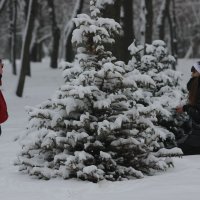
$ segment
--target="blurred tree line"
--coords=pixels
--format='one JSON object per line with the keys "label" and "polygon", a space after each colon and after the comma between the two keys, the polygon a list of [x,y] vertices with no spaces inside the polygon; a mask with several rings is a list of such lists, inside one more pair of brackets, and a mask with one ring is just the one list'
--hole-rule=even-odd
{"label": "blurred tree line", "polygon": [[[21,65],[18,88],[16,92],[18,96],[22,96],[25,79],[27,75],[31,76],[30,61],[40,62],[45,57],[50,57],[50,67],[57,69],[58,59],[62,58],[68,61],[72,61],[74,56],[73,47],[71,43],[72,32],[75,27],[71,19],[80,13],[88,13],[89,5],[89,0],[45,0],[41,1],[37,0],[0,0],[0,21],[1,25],[0,34],[0,44],[1,42],[0,54],[2,58],[7,58],[12,62],[13,70],[13,74],[17,74],[15,59],[21,59]],[[110,47],[116,57],[126,62],[129,60],[128,46],[135,40],[138,44],[150,43],[155,39],[162,39],[167,43],[171,54],[178,58],[182,57],[191,58],[196,58],[200,56],[200,0],[113,0],[109,0],[107,6],[102,11],[104,17],[113,18],[122,25],[122,31],[119,38],[116,38],[116,47]]]}

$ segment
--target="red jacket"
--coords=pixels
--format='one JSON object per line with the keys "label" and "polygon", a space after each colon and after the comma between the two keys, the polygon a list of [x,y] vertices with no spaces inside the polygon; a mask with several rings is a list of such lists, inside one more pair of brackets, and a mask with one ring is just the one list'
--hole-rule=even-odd
{"label": "red jacket", "polygon": [[7,106],[5,100],[1,91],[0,92],[0,124],[4,122],[8,119]]}

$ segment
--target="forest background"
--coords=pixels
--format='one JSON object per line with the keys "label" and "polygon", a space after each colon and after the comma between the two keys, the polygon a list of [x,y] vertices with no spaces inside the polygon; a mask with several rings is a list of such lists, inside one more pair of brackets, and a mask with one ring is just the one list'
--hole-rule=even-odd
{"label": "forest background", "polygon": [[[72,32],[75,27],[71,19],[80,13],[89,13],[89,0],[45,0],[41,1],[35,0],[1,0],[0,5],[0,21],[1,25],[0,34],[0,54],[3,59],[8,59],[12,62],[13,74],[20,74],[18,85],[16,92],[17,96],[22,96],[26,75],[31,76],[30,61],[39,62],[45,57],[51,57],[50,68],[57,68],[59,59],[63,59],[67,61],[72,61],[74,57],[73,47],[71,43]],[[113,18],[122,25],[121,37],[116,38],[116,43],[112,51],[117,58],[126,62],[129,60],[128,46],[135,40],[139,44],[150,43],[155,39],[159,39],[163,40],[167,43],[169,51],[175,58],[198,58],[200,55],[200,1],[196,0],[114,0],[102,0],[106,6],[102,13],[104,17]],[[17,72],[16,63],[16,59],[21,59],[21,66],[20,72]]]}

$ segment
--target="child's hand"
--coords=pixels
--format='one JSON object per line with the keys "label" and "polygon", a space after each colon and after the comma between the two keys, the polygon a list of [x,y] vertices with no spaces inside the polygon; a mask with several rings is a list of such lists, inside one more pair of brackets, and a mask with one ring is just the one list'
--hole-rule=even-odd
{"label": "child's hand", "polygon": [[181,106],[177,106],[176,108],[176,112],[179,113],[183,113],[183,107]]}

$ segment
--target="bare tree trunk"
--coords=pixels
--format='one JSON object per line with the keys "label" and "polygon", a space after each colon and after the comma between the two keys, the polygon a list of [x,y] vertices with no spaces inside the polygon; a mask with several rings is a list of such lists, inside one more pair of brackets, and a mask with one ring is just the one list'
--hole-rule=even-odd
{"label": "bare tree trunk", "polygon": [[172,50],[174,54],[173,55],[177,61],[178,57],[178,50],[177,41],[178,43],[177,39],[178,41],[177,36],[177,32],[176,27],[177,27],[176,12],[176,7],[175,0],[173,0],[172,3],[172,16],[173,14],[172,20],[172,24],[173,34],[174,32],[173,37],[172,45],[173,43],[172,48],[174,50]]}
{"label": "bare tree trunk", "polygon": [[65,52],[65,60],[69,62],[72,62],[74,58],[74,53],[72,44],[71,40],[72,38],[72,34],[74,29],[74,25],[72,29],[71,27],[70,33],[69,31],[68,35],[66,39]]}
{"label": "bare tree trunk", "polygon": [[146,41],[145,41],[146,25],[146,7],[145,0],[141,0],[140,4],[141,3],[140,19],[140,32],[141,36],[140,41],[141,44],[145,45]]}
{"label": "bare tree trunk", "polygon": [[39,33],[41,26],[41,21],[40,19],[36,19],[34,25],[34,29],[32,35],[32,39],[30,47],[30,53],[31,61],[36,62],[41,62],[42,58],[42,41],[38,39],[39,35],[40,35]]}
{"label": "bare tree trunk", "polygon": [[[114,5],[111,4],[106,6],[107,7],[103,10],[102,10],[104,18],[105,17],[107,17],[112,18],[119,23],[120,23],[120,11],[122,3],[122,0],[115,0],[114,3]],[[126,1],[128,0],[124,0]]]}
{"label": "bare tree trunk", "polygon": [[[72,21],[72,20],[67,24],[65,32],[65,60],[69,62],[72,62],[74,58],[74,53],[71,41],[72,37],[72,34],[75,27],[73,22]],[[76,14],[80,14],[82,12],[84,0],[77,0],[74,11],[72,15],[72,19],[78,15]]]}
{"label": "bare tree trunk", "polygon": [[49,10],[51,20],[52,24],[52,34],[53,38],[51,54],[51,60],[50,67],[53,68],[57,68],[58,55],[59,47],[60,34],[60,30],[58,26],[57,27],[56,17],[55,13],[54,0],[48,0],[48,4],[50,9]]}
{"label": "bare tree trunk", "polygon": [[192,57],[195,58],[199,58],[200,46],[200,39],[198,35],[197,35],[193,37],[192,42]]}
{"label": "bare tree trunk", "polygon": [[169,2],[167,7],[166,10],[166,17],[168,21],[169,25],[170,37],[170,42],[172,54],[173,56],[173,47],[172,49],[173,45],[173,41],[174,35],[173,37],[174,32],[173,34],[173,29],[172,20],[170,12],[170,4],[171,0],[168,0],[168,2]]}
{"label": "bare tree trunk", "polygon": [[124,0],[123,3],[124,12],[123,25],[124,34],[123,43],[123,49],[122,53],[123,53],[122,57],[125,62],[129,62],[127,61],[130,60],[130,53],[128,52],[128,48],[129,46],[133,41],[135,37],[134,34],[134,25],[133,18],[134,20],[133,5],[134,0]]}
{"label": "bare tree trunk", "polygon": [[50,66],[53,68],[57,68],[58,64],[57,65],[58,59],[59,46],[60,34],[60,30],[57,26],[55,29],[54,27],[53,34],[53,39],[54,37],[53,41],[53,45],[51,46],[53,46],[51,58],[51,62]]}
{"label": "bare tree trunk", "polygon": [[[103,17],[106,17],[111,18],[120,23],[121,18],[120,13],[121,12],[122,0],[115,0],[114,2],[114,6],[113,4],[107,5],[106,6],[104,10],[102,10],[103,14]],[[124,55],[123,49],[124,51],[123,44],[124,41],[121,41],[125,38],[124,37],[116,36],[115,39],[115,46],[113,47],[114,46],[109,47],[113,53],[113,55],[119,59],[123,59],[123,53]],[[126,1],[128,0],[124,0]]]}
{"label": "bare tree trunk", "polygon": [[[177,58],[177,45],[176,30],[176,23],[175,16],[171,17],[170,6],[171,0],[168,0],[168,4],[166,12],[166,16],[168,20],[170,32],[170,39],[171,53],[175,58],[176,60]],[[173,11],[172,9],[172,14],[175,15],[174,10],[175,9],[174,6],[176,5],[172,5]],[[176,68],[176,62],[173,66],[174,71]]]}
{"label": "bare tree trunk", "polygon": [[[29,5],[31,0],[24,0],[25,3],[24,10],[25,19],[26,23],[27,23],[29,11]],[[31,76],[30,59],[31,61],[30,57],[30,53],[26,56],[30,58],[27,58],[27,61],[26,66],[27,64],[26,74],[27,76]],[[22,55],[22,52],[21,53]]]}
{"label": "bare tree trunk", "polygon": [[162,3],[159,15],[158,16],[157,22],[158,30],[158,35],[159,39],[164,40],[165,34],[165,21],[167,13],[167,11],[169,7],[169,2],[171,1],[167,0],[163,0]]}
{"label": "bare tree trunk", "polygon": [[37,19],[35,19],[34,23],[34,27],[32,35],[32,39],[30,47],[30,60],[33,62],[41,62],[42,58],[42,45],[38,38],[39,38],[41,34],[40,35],[40,30],[42,26],[43,28],[43,23],[42,12],[43,12],[42,8],[41,3],[38,3],[37,8]]}
{"label": "bare tree trunk", "polygon": [[29,5],[28,14],[27,18],[25,31],[23,39],[22,49],[21,56],[21,68],[20,75],[17,88],[16,93],[17,96],[22,97],[23,93],[24,86],[25,82],[25,78],[27,73],[27,66],[29,62],[30,64],[30,58],[29,53],[31,40],[32,38],[32,34],[34,22],[35,15],[37,8],[37,0],[30,0]]}
{"label": "bare tree trunk", "polygon": [[29,4],[30,0],[24,0],[24,10],[25,22],[27,19],[28,14]]}
{"label": "bare tree trunk", "polygon": [[13,25],[13,2],[14,1],[10,0],[8,2],[9,5],[8,6],[9,20],[9,36],[8,40],[9,46],[9,60],[12,61],[11,59],[12,59],[11,55],[12,43],[12,39]]}
{"label": "bare tree trunk", "polygon": [[11,19],[10,26],[10,34],[11,40],[10,42],[11,46],[10,51],[11,49],[11,54],[10,59],[12,63],[12,68],[14,76],[15,75],[17,74],[16,61],[16,34],[17,18],[17,0],[10,0],[9,5],[10,3],[10,21]]}
{"label": "bare tree trunk", "polygon": [[146,22],[145,37],[145,43],[151,44],[152,42],[153,26],[153,9],[152,0],[145,0],[146,10]]}
{"label": "bare tree trunk", "polygon": [[[174,55],[174,48],[173,47],[174,43],[173,45],[174,35],[173,28],[172,19],[170,14],[170,10],[168,8],[167,13],[167,15],[166,16],[168,20],[169,25],[170,37],[170,42],[171,50],[171,54]],[[175,71],[175,65],[172,66]]]}

